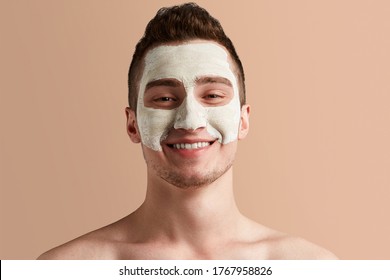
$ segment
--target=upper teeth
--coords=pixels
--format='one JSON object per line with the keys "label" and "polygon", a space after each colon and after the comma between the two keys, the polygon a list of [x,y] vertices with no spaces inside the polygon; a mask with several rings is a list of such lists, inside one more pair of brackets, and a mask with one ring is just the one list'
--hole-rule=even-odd
{"label": "upper teeth", "polygon": [[177,149],[196,149],[208,146],[211,143],[207,142],[199,142],[197,143],[193,143],[191,144],[187,143],[173,144],[173,147]]}

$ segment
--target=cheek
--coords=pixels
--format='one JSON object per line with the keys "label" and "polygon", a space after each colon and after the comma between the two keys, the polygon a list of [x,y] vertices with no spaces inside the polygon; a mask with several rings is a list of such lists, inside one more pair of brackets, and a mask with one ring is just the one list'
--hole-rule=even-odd
{"label": "cheek", "polygon": [[231,142],[237,140],[240,122],[240,110],[239,104],[235,104],[233,101],[233,104],[229,104],[224,106],[208,108],[208,114],[207,112],[208,122],[211,126],[211,130],[217,131],[220,135],[218,141],[223,144],[226,144]]}
{"label": "cheek", "polygon": [[161,110],[149,108],[144,107],[138,111],[138,125],[141,136],[141,140],[143,144],[152,149],[158,151],[162,150],[160,142],[166,138],[169,131],[173,125],[174,120],[175,116],[175,110]]}

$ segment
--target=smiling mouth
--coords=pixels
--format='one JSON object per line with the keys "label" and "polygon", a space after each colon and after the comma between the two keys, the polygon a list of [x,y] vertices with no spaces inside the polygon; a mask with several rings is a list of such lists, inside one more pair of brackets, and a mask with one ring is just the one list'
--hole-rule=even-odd
{"label": "smiling mouth", "polygon": [[167,146],[172,148],[175,149],[184,149],[189,150],[200,149],[211,145],[216,141],[213,141],[209,142],[205,142],[187,143],[181,143],[171,144],[167,144]]}

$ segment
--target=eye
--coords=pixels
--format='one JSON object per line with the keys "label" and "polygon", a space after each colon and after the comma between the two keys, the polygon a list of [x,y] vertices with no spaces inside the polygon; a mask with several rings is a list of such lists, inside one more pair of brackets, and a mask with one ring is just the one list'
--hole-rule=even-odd
{"label": "eye", "polygon": [[213,91],[211,92],[207,92],[201,97],[202,99],[202,103],[206,106],[219,106],[223,104],[226,98],[226,96],[223,92],[217,91]]}
{"label": "eye", "polygon": [[164,96],[163,97],[159,97],[154,99],[153,101],[156,102],[176,102],[177,100],[176,98]]}
{"label": "eye", "polygon": [[206,99],[215,99],[222,98],[224,97],[218,94],[213,93],[209,93],[211,94],[207,94],[207,95],[203,97]]}
{"label": "eye", "polygon": [[234,97],[233,87],[222,83],[213,81],[209,82],[205,81],[207,82],[199,85],[196,89],[196,95],[198,100],[203,106],[208,107],[213,107],[222,106],[228,104],[230,100]]}
{"label": "eye", "polygon": [[164,109],[168,110],[176,108],[180,105],[185,95],[185,91],[184,86],[180,83],[178,81],[174,82],[170,80],[165,80],[163,79],[156,84],[151,86],[145,90],[144,95],[144,103],[145,107],[148,107],[158,109]]}
{"label": "eye", "polygon": [[147,107],[149,106],[154,108],[161,109],[171,109],[175,108],[180,105],[179,104],[180,102],[178,97],[171,95],[165,95],[165,94],[161,96],[158,95],[154,97],[148,102],[146,102]]}

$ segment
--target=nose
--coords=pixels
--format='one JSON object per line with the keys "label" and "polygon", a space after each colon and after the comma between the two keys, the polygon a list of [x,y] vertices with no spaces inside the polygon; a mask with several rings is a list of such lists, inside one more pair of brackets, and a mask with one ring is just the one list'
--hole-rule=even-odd
{"label": "nose", "polygon": [[206,127],[207,122],[205,108],[200,104],[192,97],[187,96],[183,101],[183,103],[179,107],[176,116],[174,126],[175,129],[195,130],[199,128]]}

